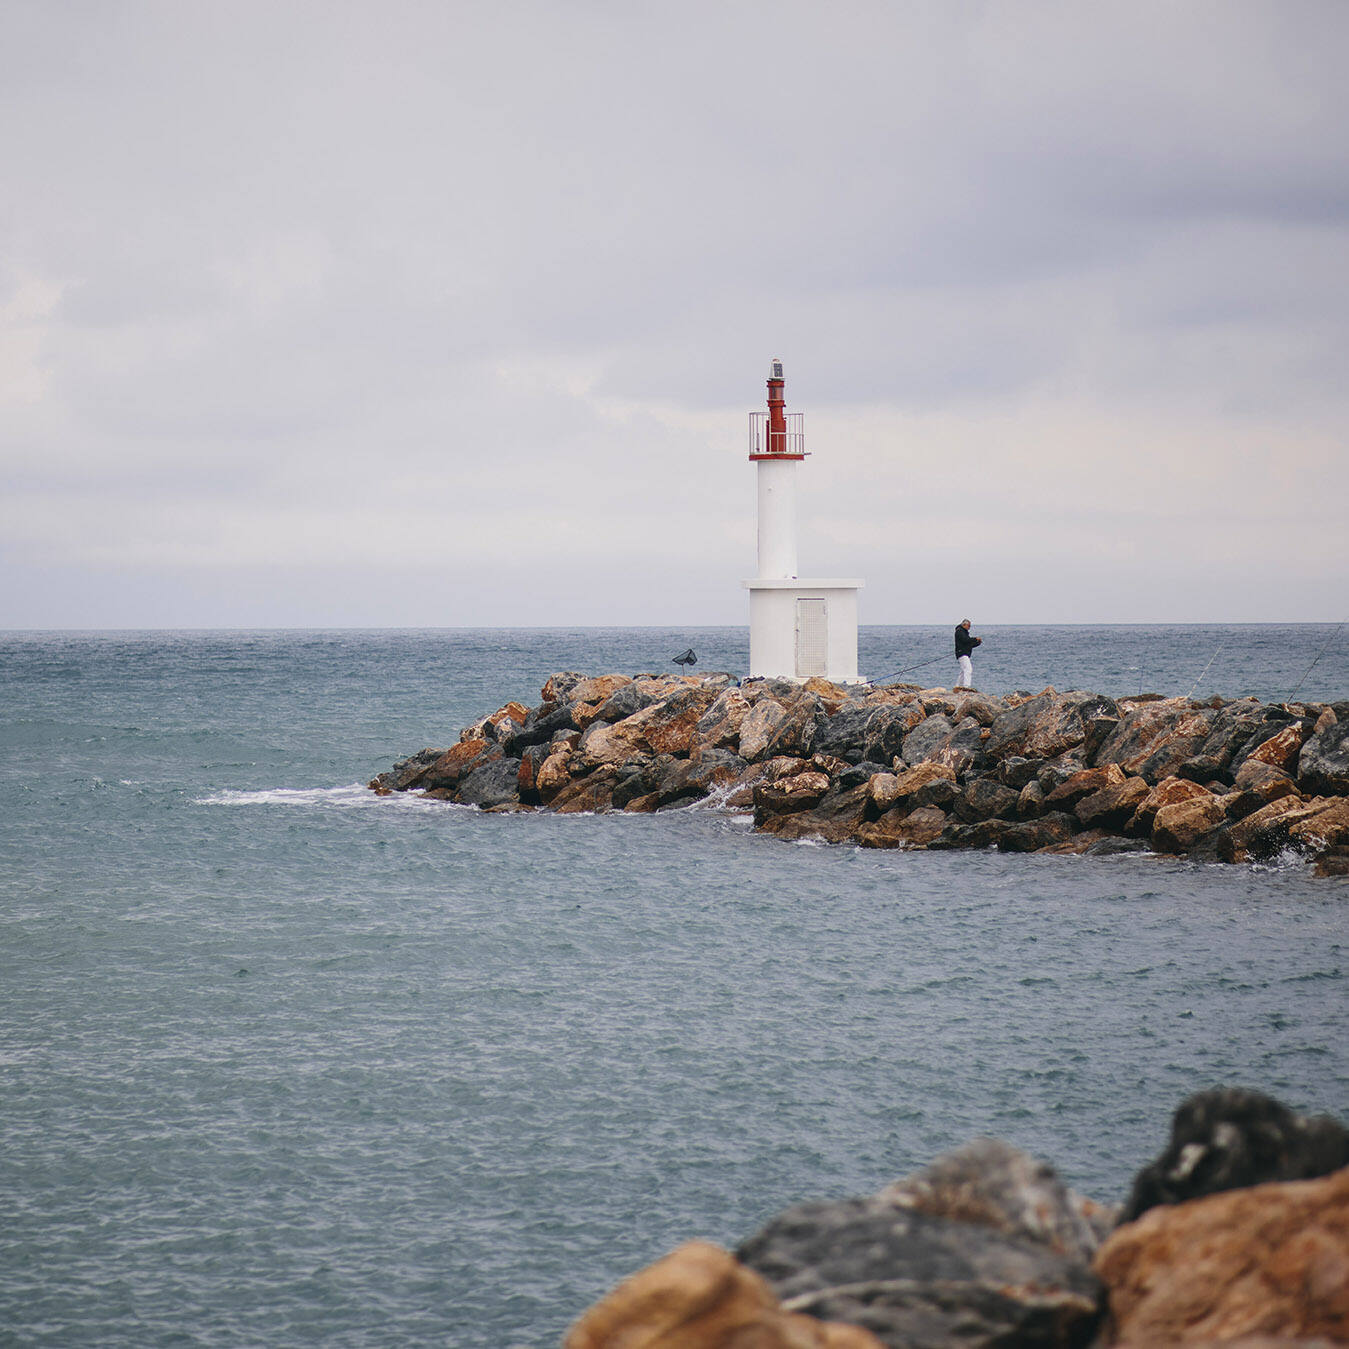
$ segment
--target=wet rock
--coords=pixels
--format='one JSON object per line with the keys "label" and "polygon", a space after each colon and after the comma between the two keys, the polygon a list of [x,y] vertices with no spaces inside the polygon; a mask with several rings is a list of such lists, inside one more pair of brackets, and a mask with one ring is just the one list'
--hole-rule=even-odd
{"label": "wet rock", "polygon": [[1000,832],[996,840],[996,845],[1000,851],[1024,853],[1044,850],[1065,844],[1079,831],[1080,827],[1075,817],[1064,812],[1052,812],[1033,820],[1025,820],[1010,824]]}
{"label": "wet rock", "polygon": [[852,838],[863,821],[867,805],[867,788],[864,784],[847,790],[830,789],[812,808],[783,815],[767,815],[763,821],[763,829],[789,841],[811,838],[830,843],[839,843]]}
{"label": "wet rock", "polygon": [[[742,1262],[762,1275],[787,1309],[863,1327],[893,1349],[915,1346],[1062,1346],[1085,1343],[1101,1313],[1101,1286],[1081,1261],[1061,1255],[1044,1242],[1007,1234],[988,1224],[951,1220],[875,1197],[800,1205],[781,1214],[737,1250]],[[984,1207],[996,1215],[999,1207],[995,1198]]]}
{"label": "wet rock", "polygon": [[1263,1093],[1237,1088],[1217,1088],[1193,1094],[1178,1107],[1172,1119],[1170,1138],[1165,1150],[1137,1175],[1120,1220],[1129,1223],[1156,1205],[1168,1205],[1247,1186],[1322,1176],[1349,1164],[1349,1131],[1330,1115],[1303,1116]]}
{"label": "wet rock", "polygon": [[618,769],[612,765],[602,767],[582,778],[570,780],[548,803],[550,809],[557,813],[601,813],[613,808],[613,790],[618,778]]}
{"label": "wet rock", "polygon": [[1227,861],[1263,860],[1276,856],[1289,846],[1290,826],[1314,813],[1299,796],[1281,797],[1230,825],[1220,841],[1220,855]]}
{"label": "wet rock", "polygon": [[448,751],[443,748],[427,748],[397,763],[388,771],[377,776],[370,784],[372,789],[386,794],[393,791],[404,791],[419,785],[426,771]]}
{"label": "wet rock", "polygon": [[1299,756],[1296,771],[1299,784],[1304,793],[1328,795],[1349,795],[1349,717],[1338,718],[1323,725],[1324,715],[1316,724],[1315,734],[1304,745]]}
{"label": "wet rock", "polygon": [[480,737],[456,744],[437,758],[420,776],[413,785],[427,789],[457,789],[461,781],[478,767],[490,760],[499,760],[503,755],[502,749]]}
{"label": "wet rock", "polygon": [[1114,1233],[1099,1251],[1093,1267],[1108,1289],[1112,1338],[1125,1345],[1192,1345],[1243,1342],[1256,1335],[1275,1342],[1343,1342],[1349,1335],[1349,1168],[1318,1179],[1265,1184],[1220,1193],[1175,1207],[1154,1208]]}
{"label": "wet rock", "polygon": [[1152,846],[1160,852],[1181,854],[1189,851],[1226,822],[1226,811],[1223,801],[1206,791],[1203,796],[1178,802],[1159,809],[1154,818],[1151,833]]}
{"label": "wet rock", "polygon": [[1289,842],[1301,851],[1313,855],[1349,842],[1349,798],[1316,798],[1310,804],[1312,812],[1302,818],[1291,820],[1288,826]]}
{"label": "wet rock", "polygon": [[911,810],[901,807],[894,807],[873,821],[860,824],[855,832],[856,841],[861,846],[871,848],[923,847],[941,836],[948,822],[948,816],[941,808],[934,806],[921,806]]}

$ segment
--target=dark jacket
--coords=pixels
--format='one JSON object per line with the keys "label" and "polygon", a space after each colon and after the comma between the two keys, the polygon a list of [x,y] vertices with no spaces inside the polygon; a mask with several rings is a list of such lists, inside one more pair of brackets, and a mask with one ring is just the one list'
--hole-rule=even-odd
{"label": "dark jacket", "polygon": [[955,631],[955,654],[957,658],[971,655],[975,647],[981,644],[982,639],[974,637],[962,626],[956,626]]}

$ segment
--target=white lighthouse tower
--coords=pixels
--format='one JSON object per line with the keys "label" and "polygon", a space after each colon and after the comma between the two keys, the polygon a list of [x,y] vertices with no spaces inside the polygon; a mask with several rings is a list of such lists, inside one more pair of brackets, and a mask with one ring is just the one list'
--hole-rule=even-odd
{"label": "white lighthouse tower", "polygon": [[858,682],[857,593],[864,583],[857,579],[804,579],[797,576],[796,514],[796,475],[805,456],[802,414],[786,414],[782,363],[775,359],[771,364],[768,385],[768,412],[750,413],[750,461],[756,464],[758,519],[758,577],[743,583],[750,593],[750,676],[799,679],[820,676],[835,682]]}

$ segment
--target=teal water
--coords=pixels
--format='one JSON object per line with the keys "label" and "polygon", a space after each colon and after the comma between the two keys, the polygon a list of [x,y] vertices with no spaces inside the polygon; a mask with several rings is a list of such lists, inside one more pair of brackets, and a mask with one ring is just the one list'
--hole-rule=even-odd
{"label": "teal water", "polygon": [[[745,669],[743,629],[540,632],[0,634],[0,1342],[22,1345],[555,1345],[568,1322],[618,1278],[693,1235],[734,1244],[782,1207],[805,1198],[869,1191],[979,1133],[995,1133],[1050,1159],[1077,1189],[1111,1202],[1162,1143],[1170,1110],[1190,1090],[1224,1081],[1263,1089],[1298,1107],[1349,1115],[1349,886],[1313,880],[1303,865],[1225,869],[1136,856],[1102,860],[876,852],[784,844],[750,834],[743,817],[700,808],[647,817],[502,816],[364,791],[372,774],[514,696],[531,703],[553,669],[654,670],[691,644],[703,669]],[[1211,693],[1286,698],[1321,649],[1301,694],[1324,700],[1349,698],[1349,643],[1331,627],[982,629],[981,686],[1175,692]],[[945,629],[864,629],[863,669],[877,676],[932,659],[910,679],[949,682]]]}

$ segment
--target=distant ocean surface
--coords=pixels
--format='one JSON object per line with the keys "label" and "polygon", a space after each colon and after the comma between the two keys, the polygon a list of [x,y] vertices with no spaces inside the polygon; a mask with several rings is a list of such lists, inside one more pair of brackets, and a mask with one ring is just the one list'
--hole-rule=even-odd
{"label": "distant ocean surface", "polygon": [[[745,629],[0,633],[0,1345],[555,1346],[568,1323],[619,1278],[693,1236],[733,1245],[793,1201],[870,1192],[979,1134],[998,1135],[1051,1161],[1077,1190],[1112,1203],[1164,1141],[1172,1108],[1192,1089],[1227,1082],[1269,1091],[1298,1108],[1349,1115],[1349,885],[1312,879],[1306,866],[1213,867],[1139,855],[1099,859],[877,852],[790,844],[751,834],[745,817],[700,807],[650,816],[492,815],[363,789],[369,777],[514,697],[532,705],[550,672],[671,670],[670,657],[692,645],[702,671],[747,670]],[[1349,699],[1349,632],[1328,626],[980,628],[979,687],[1261,697]],[[951,628],[864,628],[863,673],[949,686]]]}

